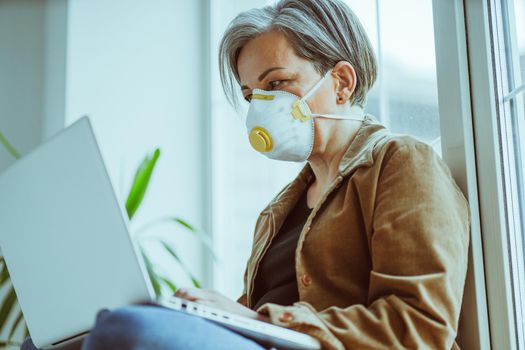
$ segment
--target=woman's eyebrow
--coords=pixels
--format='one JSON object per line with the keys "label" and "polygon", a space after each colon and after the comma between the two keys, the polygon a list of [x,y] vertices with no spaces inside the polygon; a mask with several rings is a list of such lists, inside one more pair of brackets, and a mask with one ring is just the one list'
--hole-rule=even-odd
{"label": "woman's eyebrow", "polygon": [[[287,67],[273,67],[266,70],[258,77],[258,81],[261,81],[266,75],[275,70],[281,69],[285,69]],[[241,90],[248,89],[250,88],[246,85],[242,85],[241,88]]]}

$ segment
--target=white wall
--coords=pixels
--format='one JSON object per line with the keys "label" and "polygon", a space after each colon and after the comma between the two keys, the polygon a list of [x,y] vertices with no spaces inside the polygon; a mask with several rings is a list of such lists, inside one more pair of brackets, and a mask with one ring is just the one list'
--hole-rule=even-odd
{"label": "white wall", "polygon": [[[63,127],[64,123],[65,89],[65,48],[67,0],[44,1],[38,0],[1,0],[0,5],[0,129],[22,155],[27,153],[48,137]],[[0,146],[0,171],[12,164],[15,160]]]}
{"label": "white wall", "polygon": [[[67,4],[66,0],[43,1],[39,0],[1,0],[0,5],[0,130],[23,156],[36,147],[41,141],[59,129],[64,121],[64,92],[63,88],[65,67],[63,59],[65,55],[65,25]],[[4,148],[0,146],[0,173],[16,161]],[[12,322],[16,316],[18,308],[11,312],[8,325],[1,334],[2,339],[6,338]],[[0,291],[0,298],[4,298],[5,288]],[[21,328],[16,337],[22,338]]]}
{"label": "white wall", "polygon": [[[5,0],[0,2],[0,129],[19,151],[24,154],[34,148],[41,141],[43,96],[41,87],[44,75],[44,22],[45,18],[44,7],[44,2],[30,1]],[[0,171],[12,164],[15,160],[0,146]]]}
{"label": "white wall", "polygon": [[[177,216],[208,231],[209,216],[207,201],[209,191],[208,141],[205,135],[209,127],[205,122],[209,108],[207,58],[204,53],[208,50],[204,1],[164,1],[40,0],[1,0],[0,5],[0,129],[23,155],[47,138],[85,114],[90,116],[112,179],[123,203],[137,166],[146,154],[158,146],[162,153],[142,207],[132,225],[132,230],[156,217]],[[170,237],[180,255],[197,277],[208,287],[211,279],[205,266],[209,263],[196,238],[175,226],[164,225],[152,233]],[[164,270],[182,286],[190,282],[177,267],[162,250],[150,245],[149,250],[157,263],[166,265]],[[10,155],[0,146],[0,172],[14,162]]]}
{"label": "white wall", "polygon": [[67,42],[68,0],[45,0],[44,46],[44,76],[42,88],[43,97],[42,114],[43,112],[42,131],[43,140],[46,139],[54,134],[63,128],[65,124],[65,111],[66,97],[65,93],[66,83],[66,62]]}
{"label": "white wall", "polygon": [[[96,0],[90,1],[70,0],[68,18],[66,123],[71,123],[84,115],[90,116],[111,176],[123,202],[136,168],[145,155],[157,146],[161,147],[161,155],[146,197],[135,219],[134,228],[154,218],[173,215],[179,216],[199,226],[207,219],[203,200],[207,175],[203,159],[205,145],[202,131],[206,98],[203,87],[203,27],[201,21],[203,8],[200,1],[154,1]],[[175,246],[195,274],[205,279],[204,263],[198,241],[182,230],[174,231],[170,225],[160,227],[156,232],[174,238]],[[172,274],[180,276],[180,271],[173,267]],[[159,261],[164,259],[159,251]]]}

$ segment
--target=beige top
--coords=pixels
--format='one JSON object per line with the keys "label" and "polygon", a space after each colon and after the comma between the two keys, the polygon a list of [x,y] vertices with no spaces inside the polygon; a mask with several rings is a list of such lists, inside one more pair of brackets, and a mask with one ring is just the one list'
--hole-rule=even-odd
{"label": "beige top", "polygon": [[[310,214],[300,235],[295,255],[299,300],[289,307],[266,302],[255,311],[269,316],[272,323],[312,335],[321,341],[325,349],[459,349],[455,341],[467,268],[470,218],[467,201],[453,179],[447,165],[430,146],[410,136],[391,133],[371,115],[367,114],[364,122],[340,162],[339,173]],[[256,222],[252,249],[244,276],[244,290],[237,302],[253,309],[250,298],[259,261],[288,214],[314,175],[308,161],[296,178],[281,190],[260,214]]]}

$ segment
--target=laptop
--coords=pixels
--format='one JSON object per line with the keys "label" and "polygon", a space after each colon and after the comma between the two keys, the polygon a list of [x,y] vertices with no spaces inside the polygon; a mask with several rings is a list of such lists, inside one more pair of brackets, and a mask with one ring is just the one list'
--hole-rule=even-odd
{"label": "laptop", "polygon": [[185,312],[204,318],[264,344],[283,349],[321,349],[320,343],[314,337],[265,322],[251,319],[176,297],[156,298],[138,247],[131,238],[128,228],[129,222],[125,210],[118,200],[104,164],[89,118],[85,116],[61,131],[18,161],[0,175],[0,246],[22,311],[34,344],[40,348],[58,348],[85,337],[95,322],[96,313],[103,308],[112,309],[131,304],[149,302],[181,312]]}

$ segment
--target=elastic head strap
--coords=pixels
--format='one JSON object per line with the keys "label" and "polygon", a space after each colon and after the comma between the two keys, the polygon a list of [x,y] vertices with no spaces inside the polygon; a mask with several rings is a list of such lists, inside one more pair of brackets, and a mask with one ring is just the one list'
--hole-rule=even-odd
{"label": "elastic head strap", "polygon": [[334,119],[353,120],[359,121],[363,121],[365,119],[358,117],[352,117],[340,115],[330,114],[313,114],[313,116],[318,117],[324,117]]}
{"label": "elastic head strap", "polygon": [[363,121],[364,119],[364,110],[358,105],[354,105],[350,108],[348,113],[344,115],[332,114],[317,114],[313,113],[312,116],[318,116],[336,119],[343,119],[352,120]]}
{"label": "elastic head strap", "polygon": [[301,99],[305,101],[314,93],[316,92],[319,87],[326,79],[330,74],[332,71],[332,69],[331,69],[327,71],[327,72],[323,77],[323,78],[318,81]]}

